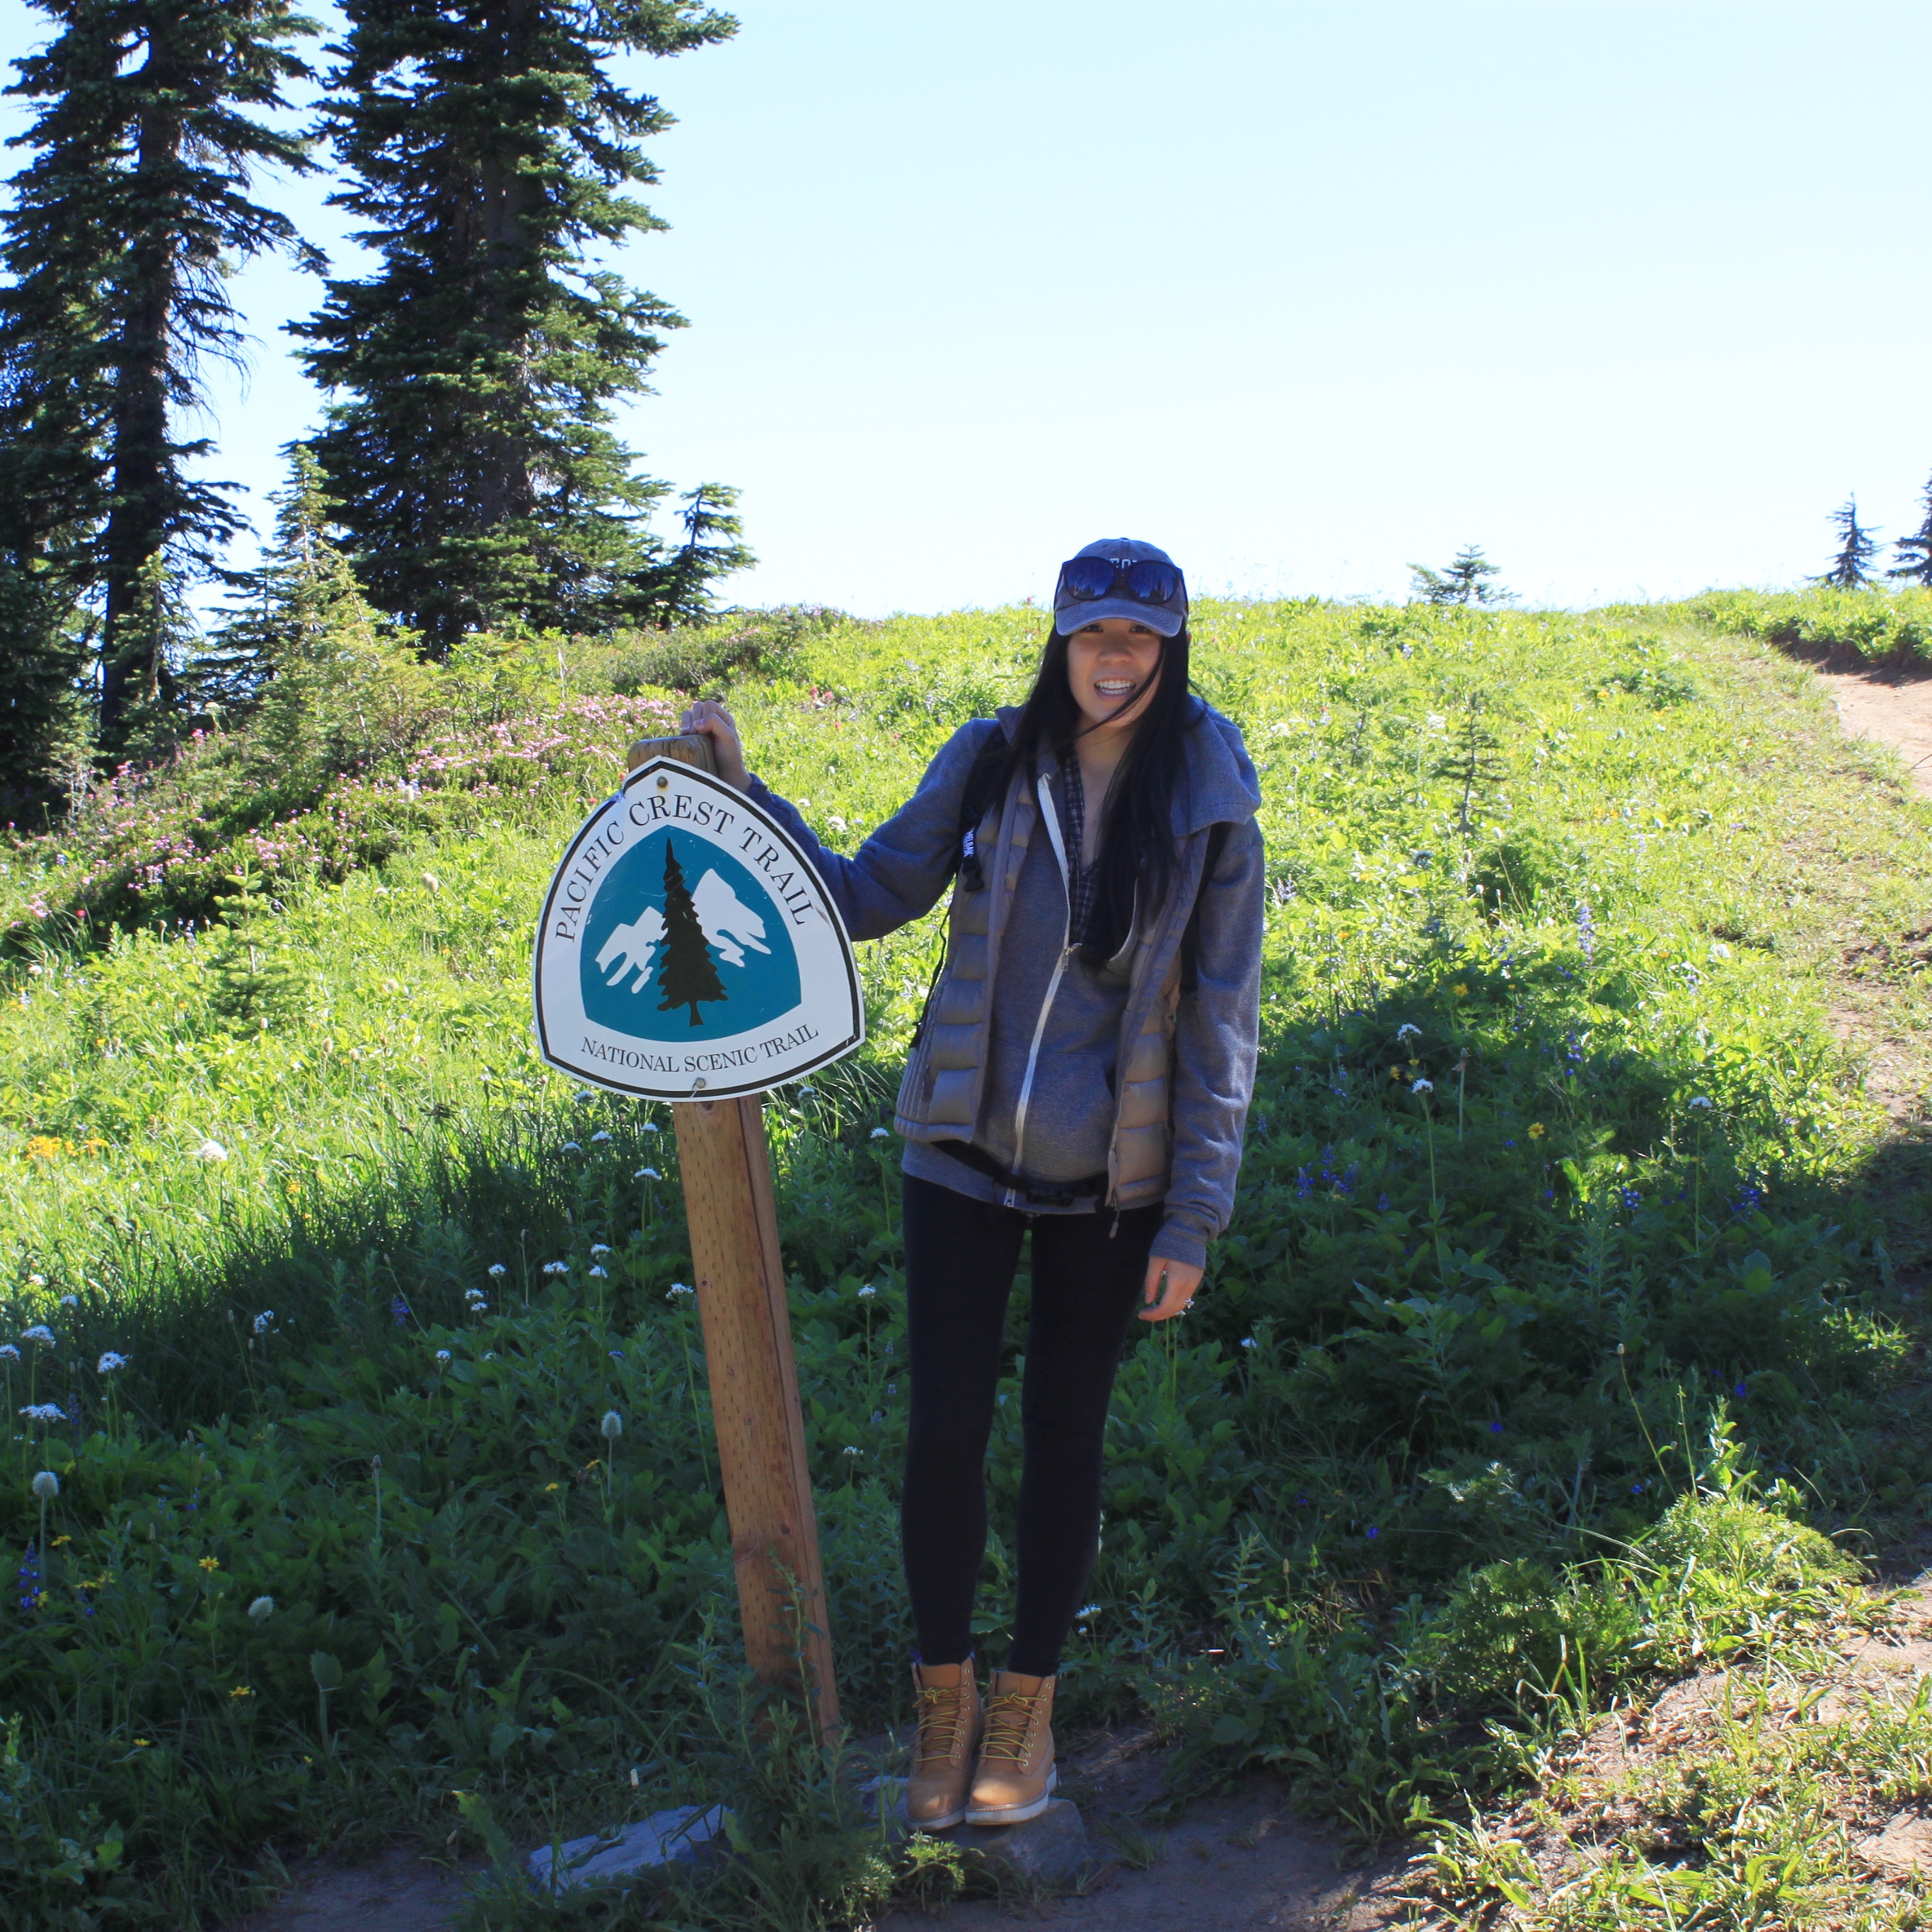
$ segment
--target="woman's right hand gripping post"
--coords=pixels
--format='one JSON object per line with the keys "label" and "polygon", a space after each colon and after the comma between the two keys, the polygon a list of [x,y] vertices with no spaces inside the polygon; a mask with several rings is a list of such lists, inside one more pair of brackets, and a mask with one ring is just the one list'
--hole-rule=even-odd
{"label": "woman's right hand gripping post", "polygon": [[716,760],[718,776],[740,791],[748,791],[750,778],[738,730],[728,709],[714,700],[698,700],[686,709],[680,721],[680,732],[710,738]]}

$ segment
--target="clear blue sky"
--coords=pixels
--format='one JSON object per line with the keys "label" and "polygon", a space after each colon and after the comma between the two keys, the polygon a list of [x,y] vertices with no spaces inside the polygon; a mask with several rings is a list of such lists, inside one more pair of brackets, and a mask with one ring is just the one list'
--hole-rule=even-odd
{"label": "clear blue sky", "polygon": [[[1202,590],[1400,595],[1408,564],[1480,542],[1530,600],[1563,603],[1797,579],[1829,554],[1828,513],[1851,492],[1888,537],[1916,523],[1932,458],[1932,251],[1925,242],[1932,11],[1922,0],[1224,0],[1186,7],[1152,0],[744,0],[734,42],[639,69],[680,121],[653,148],[664,177],[650,199],[673,227],[626,250],[623,269],[689,316],[624,426],[656,476],[736,483],[759,567],[729,586],[744,602],[826,602],[863,614],[952,608],[1046,593],[1057,560],[1096,536],[1127,534],[1165,544]],[[277,326],[314,305],[314,286],[284,268],[252,267],[238,285],[259,346],[247,392],[218,395],[219,472],[263,489],[316,410]],[[272,190],[341,261],[353,259],[319,187]],[[44,38],[44,17],[0,0],[0,46],[10,54]]]}

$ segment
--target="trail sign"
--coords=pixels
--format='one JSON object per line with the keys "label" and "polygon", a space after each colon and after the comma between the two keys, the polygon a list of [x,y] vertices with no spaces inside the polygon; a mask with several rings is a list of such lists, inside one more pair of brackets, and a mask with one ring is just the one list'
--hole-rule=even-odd
{"label": "trail sign", "polygon": [[614,1091],[673,1101],[682,1190],[747,1660],[759,1678],[806,1691],[816,1731],[829,1744],[841,1724],[760,1092],[852,1049],[863,1037],[863,1009],[850,943],[836,910],[782,827],[712,772],[710,741],[696,735],[633,746],[630,776],[573,839],[546,898],[534,962],[536,1025],[542,1057],[552,1066]]}
{"label": "trail sign", "polygon": [[863,1000],[852,949],[837,909],[785,830],[736,789],[687,761],[660,754],[644,763],[578,832],[557,870],[544,906],[534,966],[536,1024],[541,1057],[561,1071],[617,1092],[670,1101],[761,1093],[842,1056],[863,1040]]}

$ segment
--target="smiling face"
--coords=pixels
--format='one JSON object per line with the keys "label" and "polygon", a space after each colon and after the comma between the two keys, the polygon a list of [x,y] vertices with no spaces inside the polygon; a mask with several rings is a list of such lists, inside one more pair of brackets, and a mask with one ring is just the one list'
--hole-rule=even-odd
{"label": "smiling face", "polygon": [[1109,618],[1081,626],[1067,640],[1067,670],[1071,693],[1085,727],[1102,734],[1130,732],[1148,710],[1158,682],[1162,638],[1150,627],[1124,618]]}

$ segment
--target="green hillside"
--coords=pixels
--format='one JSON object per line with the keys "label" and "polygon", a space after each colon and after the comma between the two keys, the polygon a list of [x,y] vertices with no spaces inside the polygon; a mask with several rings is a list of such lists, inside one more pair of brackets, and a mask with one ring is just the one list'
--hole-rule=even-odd
{"label": "green hillside", "polygon": [[[839,1923],[905,1879],[847,1818],[842,1787],[742,1731],[733,1601],[668,1112],[578,1091],[532,1057],[527,978],[535,907],[568,832],[688,688],[728,689],[755,768],[847,851],[896,806],[956,726],[1023,693],[1042,633],[1037,610],[865,623],[795,613],[673,634],[669,643],[481,646],[438,670],[368,650],[235,731],[84,801],[68,830],[0,850],[0,1337],[14,1438],[0,1514],[11,1593],[0,1611],[0,1924],[181,1925],[245,1900],[266,1853],[406,1828],[531,1843],[724,1788],[753,1823],[789,1820],[792,1853],[734,1868],[686,1923]],[[1528,1736],[1615,1690],[1848,1612],[1851,1566],[1898,1544],[1932,1498],[1932,1436],[1915,1359],[1927,1196],[1859,1080],[1858,1021],[1924,1050],[1932,821],[1886,753],[1850,745],[1738,601],[1569,614],[1207,603],[1195,626],[1198,683],[1244,728],[1262,776],[1270,879],[1262,1066],[1238,1213],[1192,1315],[1138,1338],[1115,1402],[1101,1561],[1061,1694],[1076,1720],[1151,1711],[1178,1746],[1178,1779],[1269,1762],[1368,1840],[1524,1774],[1477,1718]],[[844,1700],[860,1732],[905,1714],[896,1480],[904,1412],[891,1091],[938,949],[932,921],[861,950],[870,1034],[863,1052],[767,1108]],[[1011,1529],[1018,1402],[996,1425],[995,1528]]]}

